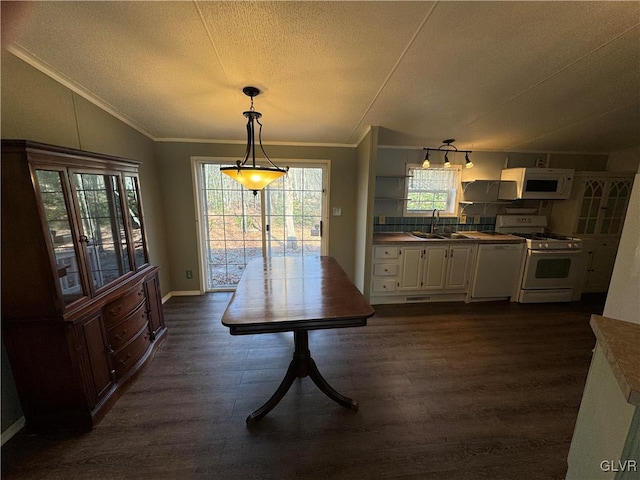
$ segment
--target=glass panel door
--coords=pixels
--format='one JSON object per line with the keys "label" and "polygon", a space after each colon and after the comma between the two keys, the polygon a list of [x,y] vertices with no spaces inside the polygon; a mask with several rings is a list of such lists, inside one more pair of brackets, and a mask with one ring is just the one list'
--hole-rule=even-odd
{"label": "glass panel door", "polygon": [[94,289],[98,289],[132,270],[129,260],[122,207],[120,189],[117,175],[106,175],[87,173],[73,173],[73,179],[79,205],[80,220],[88,265]]}
{"label": "glass panel door", "polygon": [[78,268],[79,262],[69,215],[70,208],[67,202],[67,198],[63,189],[63,174],[59,171],[38,169],[35,173],[42,203],[53,250],[62,297],[65,305],[70,303],[86,295]]}
{"label": "glass panel door", "polygon": [[228,288],[237,284],[248,261],[263,256],[262,199],[261,195],[256,195],[226,175],[220,173],[221,164],[202,164],[203,213],[207,275],[207,289]]}
{"label": "glass panel door", "polygon": [[290,167],[288,174],[269,185],[265,193],[265,209],[267,230],[266,235],[267,256],[296,256],[321,255],[322,210],[323,196],[323,169],[319,167]]}
{"label": "glass panel door", "polygon": [[134,176],[125,176],[124,181],[128,210],[128,217],[132,239],[132,245],[134,256],[135,268],[139,269],[148,262],[147,254],[145,246],[144,232],[140,204],[140,200],[138,178]]}
{"label": "glass panel door", "polygon": [[220,173],[221,164],[203,162],[198,170],[201,193],[200,216],[202,220],[201,241],[206,268],[207,290],[232,288],[237,284],[248,261],[261,256],[294,256],[322,254],[322,233],[323,223],[325,166],[291,166],[287,175],[274,182],[263,191],[255,195],[227,176]]}

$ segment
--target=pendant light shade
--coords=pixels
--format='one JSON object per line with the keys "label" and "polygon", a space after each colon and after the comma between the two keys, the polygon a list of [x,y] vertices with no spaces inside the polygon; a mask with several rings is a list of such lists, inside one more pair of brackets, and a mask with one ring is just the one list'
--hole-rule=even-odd
{"label": "pendant light shade", "polygon": [[[254,109],[253,100],[260,92],[256,87],[248,86],[243,88],[243,93],[251,98],[251,105],[248,111],[242,113],[247,119],[247,145],[245,154],[243,160],[236,161],[236,166],[219,168],[221,172],[227,175],[250,190],[256,195],[258,191],[263,189],[274,181],[283,176],[287,173],[289,167],[281,168],[276,165],[268,156],[264,150],[261,137],[262,124],[259,120],[262,114]],[[260,166],[256,164],[255,123],[259,124],[258,136],[259,146],[265,159],[269,162],[270,166]],[[251,158],[251,163],[247,165],[249,158]]]}

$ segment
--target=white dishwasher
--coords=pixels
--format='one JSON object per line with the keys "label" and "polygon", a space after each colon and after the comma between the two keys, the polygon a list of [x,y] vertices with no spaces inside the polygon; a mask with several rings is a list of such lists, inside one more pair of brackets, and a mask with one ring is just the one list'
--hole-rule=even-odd
{"label": "white dishwasher", "polygon": [[513,295],[518,283],[521,265],[523,258],[524,244],[519,243],[515,244],[480,244],[478,248],[470,299],[507,298]]}

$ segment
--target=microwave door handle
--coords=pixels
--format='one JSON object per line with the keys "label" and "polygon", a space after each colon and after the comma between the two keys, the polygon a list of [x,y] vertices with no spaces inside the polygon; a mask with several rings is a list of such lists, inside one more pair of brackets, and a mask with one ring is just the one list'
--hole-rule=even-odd
{"label": "microwave door handle", "polygon": [[560,178],[560,184],[561,188],[560,189],[560,193],[564,194],[569,192],[566,192],[567,184],[568,184],[567,177],[564,175],[563,174]]}

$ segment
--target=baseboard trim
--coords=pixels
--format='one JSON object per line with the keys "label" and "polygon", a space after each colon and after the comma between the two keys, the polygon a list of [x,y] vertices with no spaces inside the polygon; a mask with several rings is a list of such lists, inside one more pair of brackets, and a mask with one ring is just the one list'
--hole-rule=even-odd
{"label": "baseboard trim", "polygon": [[199,296],[203,294],[203,293],[198,290],[194,291],[174,291],[170,292],[169,297],[167,300],[173,296]]}
{"label": "baseboard trim", "polygon": [[15,422],[4,431],[0,434],[0,445],[3,445],[21,430],[25,426],[26,422],[25,418],[26,417],[22,416]]}

